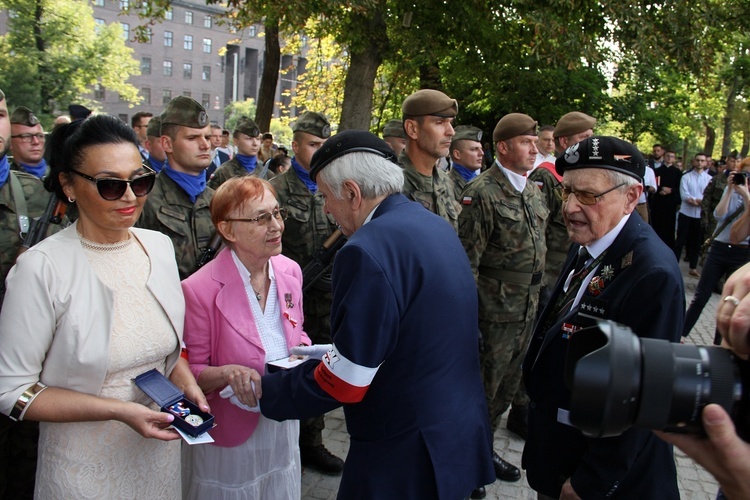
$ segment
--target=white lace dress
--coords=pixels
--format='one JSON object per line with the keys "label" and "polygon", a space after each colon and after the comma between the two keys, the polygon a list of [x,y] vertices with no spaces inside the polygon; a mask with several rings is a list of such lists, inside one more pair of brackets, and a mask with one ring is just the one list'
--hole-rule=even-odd
{"label": "white lace dress", "polygon": [[[128,426],[116,421],[41,424],[35,499],[181,499],[180,468],[180,441],[164,441],[143,438]],[[109,245],[94,244],[82,239],[85,253],[98,278],[114,291],[114,319],[110,342],[108,371],[99,396],[137,402],[159,410],[131,381],[136,376],[155,367],[164,374],[167,356],[176,348],[177,338],[166,314],[146,286],[150,268],[150,261],[139,243],[132,236],[128,241]]]}

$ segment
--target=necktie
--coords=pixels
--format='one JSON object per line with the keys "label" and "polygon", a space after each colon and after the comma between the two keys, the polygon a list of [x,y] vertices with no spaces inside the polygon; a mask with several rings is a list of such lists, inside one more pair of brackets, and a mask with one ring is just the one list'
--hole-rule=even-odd
{"label": "necktie", "polygon": [[[567,313],[570,309],[584,278],[591,271],[591,265],[585,267],[585,263],[592,257],[585,247],[581,247],[578,253],[578,257],[566,292],[562,293],[559,297],[556,303],[556,312],[553,317],[558,319]],[[594,262],[598,263],[599,259]]]}

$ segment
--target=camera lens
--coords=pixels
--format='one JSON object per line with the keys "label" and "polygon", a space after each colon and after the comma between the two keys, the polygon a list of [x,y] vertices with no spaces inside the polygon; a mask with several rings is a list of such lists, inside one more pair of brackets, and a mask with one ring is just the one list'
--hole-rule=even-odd
{"label": "camera lens", "polygon": [[640,338],[632,334],[628,327],[604,320],[598,326],[579,331],[571,338],[566,363],[566,380],[571,388],[570,419],[572,424],[590,437],[603,437],[619,435],[632,426],[673,431],[697,433],[702,432],[701,411],[708,403],[718,403],[731,414],[739,409],[738,403],[743,397],[740,367],[730,351],[718,347],[672,344],[664,340]]}
{"label": "camera lens", "polygon": [[736,172],[732,178],[733,184],[740,185],[746,184],[745,183],[745,182],[747,175],[745,172]]}

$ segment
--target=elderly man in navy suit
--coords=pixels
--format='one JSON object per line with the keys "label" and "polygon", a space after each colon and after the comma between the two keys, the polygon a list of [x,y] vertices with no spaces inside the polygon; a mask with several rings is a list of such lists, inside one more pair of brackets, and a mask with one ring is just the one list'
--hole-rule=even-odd
{"label": "elderly man in navy suit", "polygon": [[260,406],[263,415],[277,420],[307,418],[343,406],[351,442],[340,485],[339,498],[457,499],[467,497],[475,487],[494,482],[488,414],[479,370],[477,296],[471,268],[456,233],[448,222],[401,195],[403,174],[389,145],[369,132],[351,130],[330,137],[312,157],[310,176],[326,198],[326,208],[350,240],[336,254],[333,268],[331,322],[333,344],[322,355],[288,371],[263,376]]}
{"label": "elderly man in navy suit", "polygon": [[556,171],[562,175],[563,216],[568,233],[574,244],[548,304],[543,312],[532,338],[523,366],[525,383],[530,397],[529,430],[523,456],[528,482],[541,499],[613,498],[676,499],[679,495],[672,447],[659,439],[649,430],[631,428],[620,436],[605,438],[588,438],[569,424],[570,393],[563,376],[568,340],[575,335],[585,335],[581,328],[594,325],[598,319],[608,319],[627,325],[639,336],[679,342],[685,310],[684,285],[677,263],[671,257],[670,250],[634,210],[642,190],[645,161],[633,144],[614,138],[593,136],[569,148],[556,160]]}

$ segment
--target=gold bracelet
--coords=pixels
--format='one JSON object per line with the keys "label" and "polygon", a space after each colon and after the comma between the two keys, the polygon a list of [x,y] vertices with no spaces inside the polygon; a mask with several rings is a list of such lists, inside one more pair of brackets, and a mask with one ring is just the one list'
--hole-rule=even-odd
{"label": "gold bracelet", "polygon": [[14,420],[20,420],[25,410],[37,395],[47,388],[47,386],[40,382],[38,382],[26,390],[17,400],[9,416]]}

